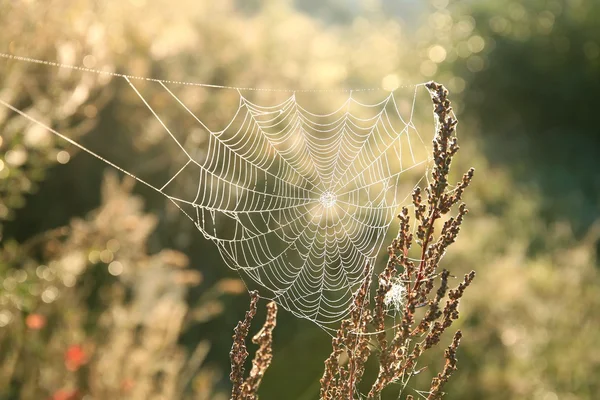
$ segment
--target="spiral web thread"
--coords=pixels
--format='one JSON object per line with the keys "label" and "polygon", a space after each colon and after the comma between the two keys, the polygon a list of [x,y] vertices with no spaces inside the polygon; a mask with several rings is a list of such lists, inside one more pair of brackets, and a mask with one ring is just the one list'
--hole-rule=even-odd
{"label": "spiral web thread", "polygon": [[[205,238],[215,243],[225,263],[263,288],[261,295],[274,300],[297,316],[308,319],[325,328],[347,316],[352,303],[352,295],[364,278],[365,264],[373,265],[391,224],[402,205],[406,204],[413,187],[425,178],[431,155],[413,122],[416,94],[423,84],[415,85],[409,114],[402,117],[393,92],[389,92],[377,103],[362,103],[350,91],[345,102],[331,113],[317,114],[302,106],[294,93],[278,104],[266,106],[253,103],[238,89],[239,105],[230,123],[222,130],[211,130],[174,92],[167,81],[147,79],[167,95],[209,137],[203,151],[188,148],[127,75],[122,76],[185,157],[180,169],[161,185],[154,185],[130,173],[43,123],[0,99],[1,104],[160,193],[178,207],[195,225]],[[181,195],[179,180],[185,181],[190,195]],[[193,191],[188,189],[191,179],[194,183]]]}

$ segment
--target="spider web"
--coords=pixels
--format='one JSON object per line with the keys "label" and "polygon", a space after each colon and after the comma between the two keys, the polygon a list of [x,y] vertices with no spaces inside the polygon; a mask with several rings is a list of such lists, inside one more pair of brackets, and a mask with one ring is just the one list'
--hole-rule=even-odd
{"label": "spider web", "polygon": [[[177,92],[176,85],[186,82],[173,82],[108,73],[126,82],[165,136],[169,146],[176,146],[179,156],[177,168],[166,181],[154,183],[126,171],[102,156],[76,142],[35,118],[0,99],[1,104],[162,194],[187,216],[204,237],[216,245],[226,265],[239,272],[246,282],[258,284],[262,297],[273,299],[292,313],[326,327],[344,318],[350,310],[353,294],[364,278],[365,264],[374,265],[391,225],[401,206],[406,205],[413,188],[425,177],[430,161],[430,152],[414,122],[418,91],[427,91],[422,84],[412,86],[400,106],[397,92],[370,92],[371,96],[363,96],[357,91],[341,92],[343,101],[323,114],[314,112],[315,97],[327,97],[328,92],[310,91],[308,100],[300,99],[306,93],[299,91],[280,91],[279,101],[272,104],[257,102],[245,94],[247,89],[197,84],[216,90],[227,90],[237,97],[237,107],[228,124],[220,129],[211,129]],[[201,146],[188,138],[190,125],[205,138]],[[153,96],[143,94],[148,89],[164,101],[153,105]],[[167,110],[179,112],[180,124],[166,114]],[[362,97],[380,97],[375,101],[363,101]],[[96,73],[106,72],[66,66]]]}

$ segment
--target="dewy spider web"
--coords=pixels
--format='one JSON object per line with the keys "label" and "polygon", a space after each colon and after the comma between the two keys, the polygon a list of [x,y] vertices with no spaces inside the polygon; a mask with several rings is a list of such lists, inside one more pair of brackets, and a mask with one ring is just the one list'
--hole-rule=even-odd
{"label": "dewy spider web", "polygon": [[[183,160],[175,173],[165,182],[153,184],[120,168],[110,161],[0,99],[0,103],[141,182],[165,196],[191,220],[204,237],[215,243],[225,263],[263,288],[262,297],[271,298],[296,315],[313,321],[322,326],[330,325],[348,315],[354,292],[362,282],[365,263],[373,265],[393,220],[417,183],[425,177],[430,154],[414,123],[415,99],[423,85],[412,86],[406,114],[402,116],[394,92],[388,92],[376,102],[361,102],[351,90],[341,105],[330,112],[319,114],[302,105],[295,91],[275,105],[260,105],[243,95],[243,89],[225,88],[237,90],[239,102],[231,120],[223,129],[211,130],[174,91],[172,82],[108,73],[126,80],[173,145],[177,146]],[[203,132],[207,139],[202,149],[189,146],[163,114],[133,81],[142,78],[161,93]],[[41,63],[64,67],[53,63],[31,60]]]}

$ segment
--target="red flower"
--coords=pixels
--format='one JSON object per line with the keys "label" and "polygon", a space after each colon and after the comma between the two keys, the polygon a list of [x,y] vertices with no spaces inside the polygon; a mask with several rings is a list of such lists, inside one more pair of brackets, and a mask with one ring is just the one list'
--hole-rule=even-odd
{"label": "red flower", "polygon": [[121,383],[121,391],[124,393],[128,393],[134,388],[135,384],[133,380],[131,379],[124,379]]}
{"label": "red flower", "polygon": [[83,349],[81,345],[71,345],[67,350],[64,355],[66,368],[71,371],[75,371],[88,362],[87,356]]}
{"label": "red flower", "polygon": [[46,317],[40,314],[34,313],[27,315],[25,322],[27,327],[32,330],[38,330],[43,328],[46,324]]}
{"label": "red flower", "polygon": [[53,394],[50,400],[78,400],[82,397],[81,396],[78,390],[75,389],[71,390],[60,389]]}

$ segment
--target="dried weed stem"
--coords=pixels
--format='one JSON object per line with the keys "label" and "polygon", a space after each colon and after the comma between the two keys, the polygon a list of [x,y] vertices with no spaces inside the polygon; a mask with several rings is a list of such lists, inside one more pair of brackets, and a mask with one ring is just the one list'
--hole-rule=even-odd
{"label": "dried weed stem", "polygon": [[[405,206],[399,215],[400,224],[399,233],[388,248],[388,263],[378,277],[377,288],[372,309],[369,296],[372,272],[370,264],[365,266],[363,282],[354,297],[351,313],[342,323],[332,341],[332,352],[326,360],[321,382],[320,399],[325,400],[351,400],[357,397],[357,386],[362,380],[366,364],[374,346],[378,351],[379,372],[367,395],[367,399],[378,399],[385,388],[395,382],[405,387],[411,377],[420,372],[416,365],[424,352],[438,344],[442,335],[459,316],[459,302],[476,275],[474,271],[469,272],[455,289],[449,289],[450,272],[439,269],[439,265],[449,246],[455,242],[465,215],[468,211],[465,204],[461,203],[462,195],[471,182],[474,172],[471,167],[453,189],[449,189],[448,176],[453,158],[459,149],[455,132],[457,121],[454,116],[447,91],[442,85],[430,81],[426,86],[431,95],[436,123],[436,135],[433,141],[433,166],[431,183],[423,191],[418,186],[413,192],[412,199],[416,229],[412,230],[409,209]],[[256,310],[258,294],[252,291],[250,309],[235,329],[234,342],[231,353],[231,380],[233,384],[232,399],[257,399],[257,390],[266,369],[271,361],[272,331],[274,327],[277,309],[274,303],[267,305],[268,315],[264,327],[253,340],[259,346],[250,375],[244,382],[244,363],[248,355],[244,342]],[[458,330],[445,353],[445,365],[442,371],[433,378],[428,393],[427,400],[439,400],[444,395],[443,388],[457,367],[456,353],[462,334]],[[416,263],[408,256],[413,245],[418,246],[420,257]],[[400,317],[400,322],[390,327],[386,323],[391,312]],[[422,313],[416,313],[423,306],[428,308]],[[455,208],[456,215],[446,216]],[[405,399],[412,400],[410,393]]]}
{"label": "dried weed stem", "polygon": [[[365,363],[371,352],[367,339],[375,335],[379,356],[379,373],[368,394],[369,399],[378,399],[384,388],[393,383],[399,383],[404,386],[413,375],[419,372],[417,362],[425,351],[438,344],[442,335],[459,316],[458,307],[465,290],[475,277],[475,273],[470,271],[456,289],[448,290],[449,271],[445,270],[439,271],[439,264],[449,246],[455,242],[465,215],[468,211],[464,203],[460,203],[464,191],[470,183],[474,173],[470,168],[452,190],[448,178],[452,159],[459,149],[455,132],[457,122],[452,111],[447,91],[442,85],[432,82],[426,85],[431,94],[437,126],[436,136],[433,142],[433,166],[431,183],[424,189],[425,200],[421,188],[414,189],[412,198],[416,228],[413,233],[409,209],[404,207],[398,217],[400,221],[399,233],[388,248],[388,263],[379,276],[373,309],[369,311],[368,292],[370,283],[370,272],[357,293],[352,314],[345,320],[333,341],[333,350],[325,365],[325,372],[321,381],[321,399],[355,399],[356,386],[362,377]],[[431,383],[429,399],[440,399],[443,395],[442,388],[456,368],[456,351],[462,334],[458,331],[445,354],[446,364],[443,370]],[[388,329],[386,322],[390,311],[400,314],[400,322]],[[420,258],[416,263],[408,257],[413,244],[419,247]],[[389,302],[388,294],[393,290],[404,295],[402,301]],[[446,217],[438,234],[435,224],[452,211],[457,205],[457,215]],[[341,366],[340,355],[347,353],[348,362],[345,367]],[[417,308],[428,306],[423,316],[418,319]],[[437,281],[437,290],[431,295]]]}
{"label": "dried weed stem", "polygon": [[256,313],[259,296],[257,291],[250,292],[251,299],[249,311],[247,311],[244,320],[239,322],[234,331],[232,348],[230,353],[231,365],[230,379],[233,385],[231,399],[234,400],[258,400],[258,390],[263,377],[272,360],[272,353],[273,331],[276,325],[277,307],[275,303],[271,302],[266,305],[267,313],[266,320],[261,330],[253,337],[252,342],[258,345],[259,347],[252,362],[253,365],[248,377],[244,379],[245,372],[244,364],[249,354],[245,344],[245,340],[248,335],[251,323]]}

